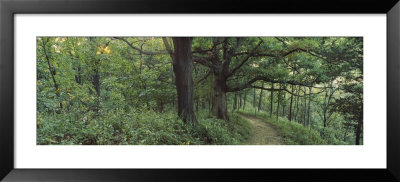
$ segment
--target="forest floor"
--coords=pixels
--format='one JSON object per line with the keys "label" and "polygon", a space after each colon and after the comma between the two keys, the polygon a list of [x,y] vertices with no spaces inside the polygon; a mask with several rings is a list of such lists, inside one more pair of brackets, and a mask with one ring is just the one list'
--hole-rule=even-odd
{"label": "forest floor", "polygon": [[247,144],[250,145],[284,145],[283,139],[280,136],[278,131],[271,125],[262,121],[262,120],[253,116],[244,115],[240,115],[249,122],[253,125],[253,130],[251,138],[248,140]]}

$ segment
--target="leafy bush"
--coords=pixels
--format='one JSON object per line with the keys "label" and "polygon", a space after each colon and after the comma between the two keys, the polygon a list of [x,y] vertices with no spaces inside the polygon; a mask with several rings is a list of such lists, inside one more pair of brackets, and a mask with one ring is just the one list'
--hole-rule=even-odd
{"label": "leafy bush", "polygon": [[70,145],[74,144],[89,145],[201,145],[205,144],[210,145],[224,145],[241,144],[247,140],[250,134],[250,124],[236,115],[232,117],[230,122],[223,121],[203,114],[198,114],[198,121],[199,125],[195,126],[187,125],[177,118],[173,112],[157,113],[152,111],[146,112],[126,112],[122,110],[115,110],[107,112],[89,112],[78,115],[67,113],[38,113],[37,120],[37,144],[42,145],[53,144]]}
{"label": "leafy bush", "polygon": [[328,127],[326,128],[321,128],[320,127],[319,132],[322,138],[328,142],[329,144],[342,145],[346,145],[347,143],[336,138],[336,136],[335,136],[337,131],[336,131],[332,128],[328,128]]}

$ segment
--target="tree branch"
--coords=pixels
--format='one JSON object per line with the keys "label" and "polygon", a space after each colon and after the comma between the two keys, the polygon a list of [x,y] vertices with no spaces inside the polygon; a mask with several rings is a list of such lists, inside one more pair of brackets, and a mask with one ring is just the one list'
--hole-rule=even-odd
{"label": "tree branch", "polygon": [[306,94],[300,95],[294,93],[287,89],[286,87],[278,89],[271,88],[267,88],[256,86],[250,86],[253,88],[265,90],[272,91],[285,91],[292,95],[300,97],[302,97],[314,94],[318,94],[324,92],[324,91],[313,93]]}
{"label": "tree branch", "polygon": [[251,86],[251,88],[261,89],[261,90],[276,91],[282,91],[285,89],[278,89],[272,88],[268,88],[256,86]]}
{"label": "tree branch", "polygon": [[156,52],[148,51],[144,51],[139,48],[136,47],[131,43],[127,40],[121,37],[114,37],[114,39],[118,39],[121,40],[127,44],[133,49],[140,52],[141,54],[150,55],[157,55],[170,54],[166,51],[160,51]]}
{"label": "tree branch", "polygon": [[[234,92],[238,91],[251,87],[251,84],[257,81],[262,80],[266,82],[273,83],[281,83],[286,84],[303,86],[317,88],[321,88],[319,87],[312,86],[316,83],[317,80],[313,80],[315,81],[308,83],[304,83],[288,80],[290,81],[282,80],[277,80],[269,78],[265,76],[257,76],[250,80],[246,83],[240,86],[234,87],[236,88],[232,88],[228,86],[227,91],[228,92]],[[325,88],[327,87],[322,87]]]}
{"label": "tree branch", "polygon": [[287,47],[287,43],[283,40],[277,37],[273,37],[276,39],[282,43],[283,43],[284,46]]}
{"label": "tree branch", "polygon": [[246,56],[239,65],[232,69],[228,74],[227,76],[226,74],[226,77],[230,77],[231,76],[246,63],[249,59],[263,42],[264,41],[260,39],[260,41],[257,45],[251,52],[251,53]]}
{"label": "tree branch", "polygon": [[175,56],[174,53],[171,48],[166,37],[164,37],[162,38],[165,48],[166,46],[166,49],[173,60],[174,58],[175,60]]}

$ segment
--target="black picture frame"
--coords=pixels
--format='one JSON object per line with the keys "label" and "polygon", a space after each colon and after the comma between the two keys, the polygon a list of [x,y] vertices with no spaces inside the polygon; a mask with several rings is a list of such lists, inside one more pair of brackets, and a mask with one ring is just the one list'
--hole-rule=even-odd
{"label": "black picture frame", "polygon": [[[339,0],[330,1],[310,0],[299,1],[289,0],[274,0],[270,1],[250,0],[243,1],[237,0],[198,0],[194,1],[172,0],[168,1],[156,0],[16,0],[0,0],[0,120],[0,179],[7,181],[169,181],[224,181],[232,179],[246,181],[262,180],[279,181],[400,181],[400,137],[399,108],[400,100],[399,96],[400,60],[400,24],[400,3],[396,0],[381,1]],[[105,13],[234,13],[345,13],[379,13],[387,15],[387,169],[382,169],[100,169],[14,169],[14,51],[14,14],[31,14],[33,13],[66,13],[70,14]]]}

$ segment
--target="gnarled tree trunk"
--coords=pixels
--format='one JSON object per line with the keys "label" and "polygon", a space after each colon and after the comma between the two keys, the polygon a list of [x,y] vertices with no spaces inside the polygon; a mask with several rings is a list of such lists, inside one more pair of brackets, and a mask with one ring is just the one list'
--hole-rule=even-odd
{"label": "gnarled tree trunk", "polygon": [[214,93],[212,103],[212,111],[213,115],[217,117],[218,119],[222,119],[228,121],[229,121],[229,119],[227,111],[226,92],[226,80],[224,76],[221,72],[220,72],[215,73],[214,71]]}
{"label": "gnarled tree trunk", "polygon": [[192,38],[186,37],[182,38],[181,36],[172,38],[174,43],[173,64],[173,69],[175,76],[175,82],[177,91],[178,103],[178,117],[182,118],[183,122],[188,123],[197,124],[197,120],[193,108],[193,83],[192,72],[193,64],[191,47],[192,43]]}

